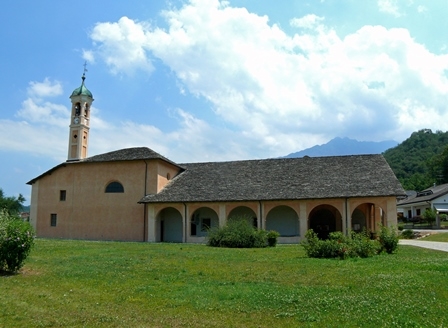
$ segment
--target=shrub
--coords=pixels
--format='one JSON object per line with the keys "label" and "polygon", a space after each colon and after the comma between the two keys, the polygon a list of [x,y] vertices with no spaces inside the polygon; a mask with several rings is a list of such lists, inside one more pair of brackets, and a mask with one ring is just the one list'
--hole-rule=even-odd
{"label": "shrub", "polygon": [[268,237],[269,233],[264,230],[258,230],[253,227],[247,218],[243,217],[229,219],[225,226],[213,228],[209,231],[207,245],[217,247],[242,248],[259,248],[268,246]]}
{"label": "shrub", "polygon": [[346,237],[342,233],[338,232],[333,232],[329,234],[329,239],[325,240],[319,239],[316,233],[310,228],[305,235],[305,240],[301,244],[304,248],[307,256],[315,258],[346,258],[350,255],[350,251],[348,245]]}
{"label": "shrub", "polygon": [[441,221],[447,221],[447,217],[448,218],[447,214],[440,214],[439,217]]}
{"label": "shrub", "polygon": [[429,224],[433,224],[436,220],[437,212],[434,208],[428,209],[430,208],[426,209],[423,215],[424,220],[428,222]]}
{"label": "shrub", "polygon": [[34,242],[34,233],[31,225],[27,222],[25,222],[21,219],[12,215],[4,210],[0,210],[0,271],[16,272],[23,266],[23,262],[29,254]]}
{"label": "shrub", "polygon": [[276,231],[270,230],[272,231],[268,231],[266,235],[267,241],[268,246],[271,247],[275,247],[277,243],[278,239],[278,237],[281,235]]}
{"label": "shrub", "polygon": [[384,251],[389,254],[392,254],[398,247],[399,238],[395,228],[390,228],[386,226],[381,225],[380,229],[380,233],[378,239],[380,243],[381,247],[379,251],[380,252]]}
{"label": "shrub", "polygon": [[402,230],[401,237],[401,238],[406,239],[413,239],[414,237],[414,231],[411,229],[407,229],[403,231]]}
{"label": "shrub", "polygon": [[357,256],[364,258],[371,257],[378,253],[380,246],[377,240],[372,240],[370,237],[370,233],[366,230],[358,233],[352,231],[351,248],[353,253]]}
{"label": "shrub", "polygon": [[378,242],[370,239],[370,234],[367,230],[360,233],[352,232],[351,236],[349,237],[344,236],[341,232],[332,232],[327,240],[323,240],[319,239],[316,233],[310,228],[305,235],[305,240],[300,244],[303,246],[308,257],[317,258],[337,258],[344,259],[352,257],[370,257],[374,255],[378,252],[379,246]]}

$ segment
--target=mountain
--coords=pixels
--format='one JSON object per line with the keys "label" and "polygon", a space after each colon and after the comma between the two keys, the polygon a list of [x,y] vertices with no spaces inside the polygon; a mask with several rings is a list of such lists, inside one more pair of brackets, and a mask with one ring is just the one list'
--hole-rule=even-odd
{"label": "mountain", "polygon": [[313,157],[326,156],[356,155],[365,154],[379,154],[398,145],[396,141],[391,140],[378,142],[363,141],[359,141],[345,137],[345,138],[336,137],[325,144],[317,145],[307,149],[287,155],[286,158],[293,158],[307,156]]}

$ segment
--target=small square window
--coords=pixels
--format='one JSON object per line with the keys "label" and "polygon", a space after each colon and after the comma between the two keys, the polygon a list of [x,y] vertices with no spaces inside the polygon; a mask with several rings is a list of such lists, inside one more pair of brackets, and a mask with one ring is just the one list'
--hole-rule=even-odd
{"label": "small square window", "polygon": [[51,214],[51,226],[56,226],[57,224],[57,214],[53,214],[55,213]]}
{"label": "small square window", "polygon": [[66,190],[60,190],[60,201],[65,201],[66,199]]}

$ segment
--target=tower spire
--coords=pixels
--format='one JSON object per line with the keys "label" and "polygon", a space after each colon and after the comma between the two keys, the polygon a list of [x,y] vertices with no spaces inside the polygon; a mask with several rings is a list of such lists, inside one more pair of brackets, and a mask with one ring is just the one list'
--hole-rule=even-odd
{"label": "tower spire", "polygon": [[82,78],[83,83],[84,83],[86,76],[85,78],[85,74],[88,70],[86,68],[87,64],[86,60],[83,65],[84,67]]}

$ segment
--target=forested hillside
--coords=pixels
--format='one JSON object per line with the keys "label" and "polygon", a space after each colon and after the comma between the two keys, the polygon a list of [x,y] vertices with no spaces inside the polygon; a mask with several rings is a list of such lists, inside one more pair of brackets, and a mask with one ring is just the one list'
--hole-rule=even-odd
{"label": "forested hillside", "polygon": [[388,149],[383,155],[402,184],[405,190],[413,190],[420,191],[429,187],[435,183],[440,184],[448,182],[448,132],[437,131],[434,133],[429,129],[424,129],[411,134],[411,136],[396,147]]}

